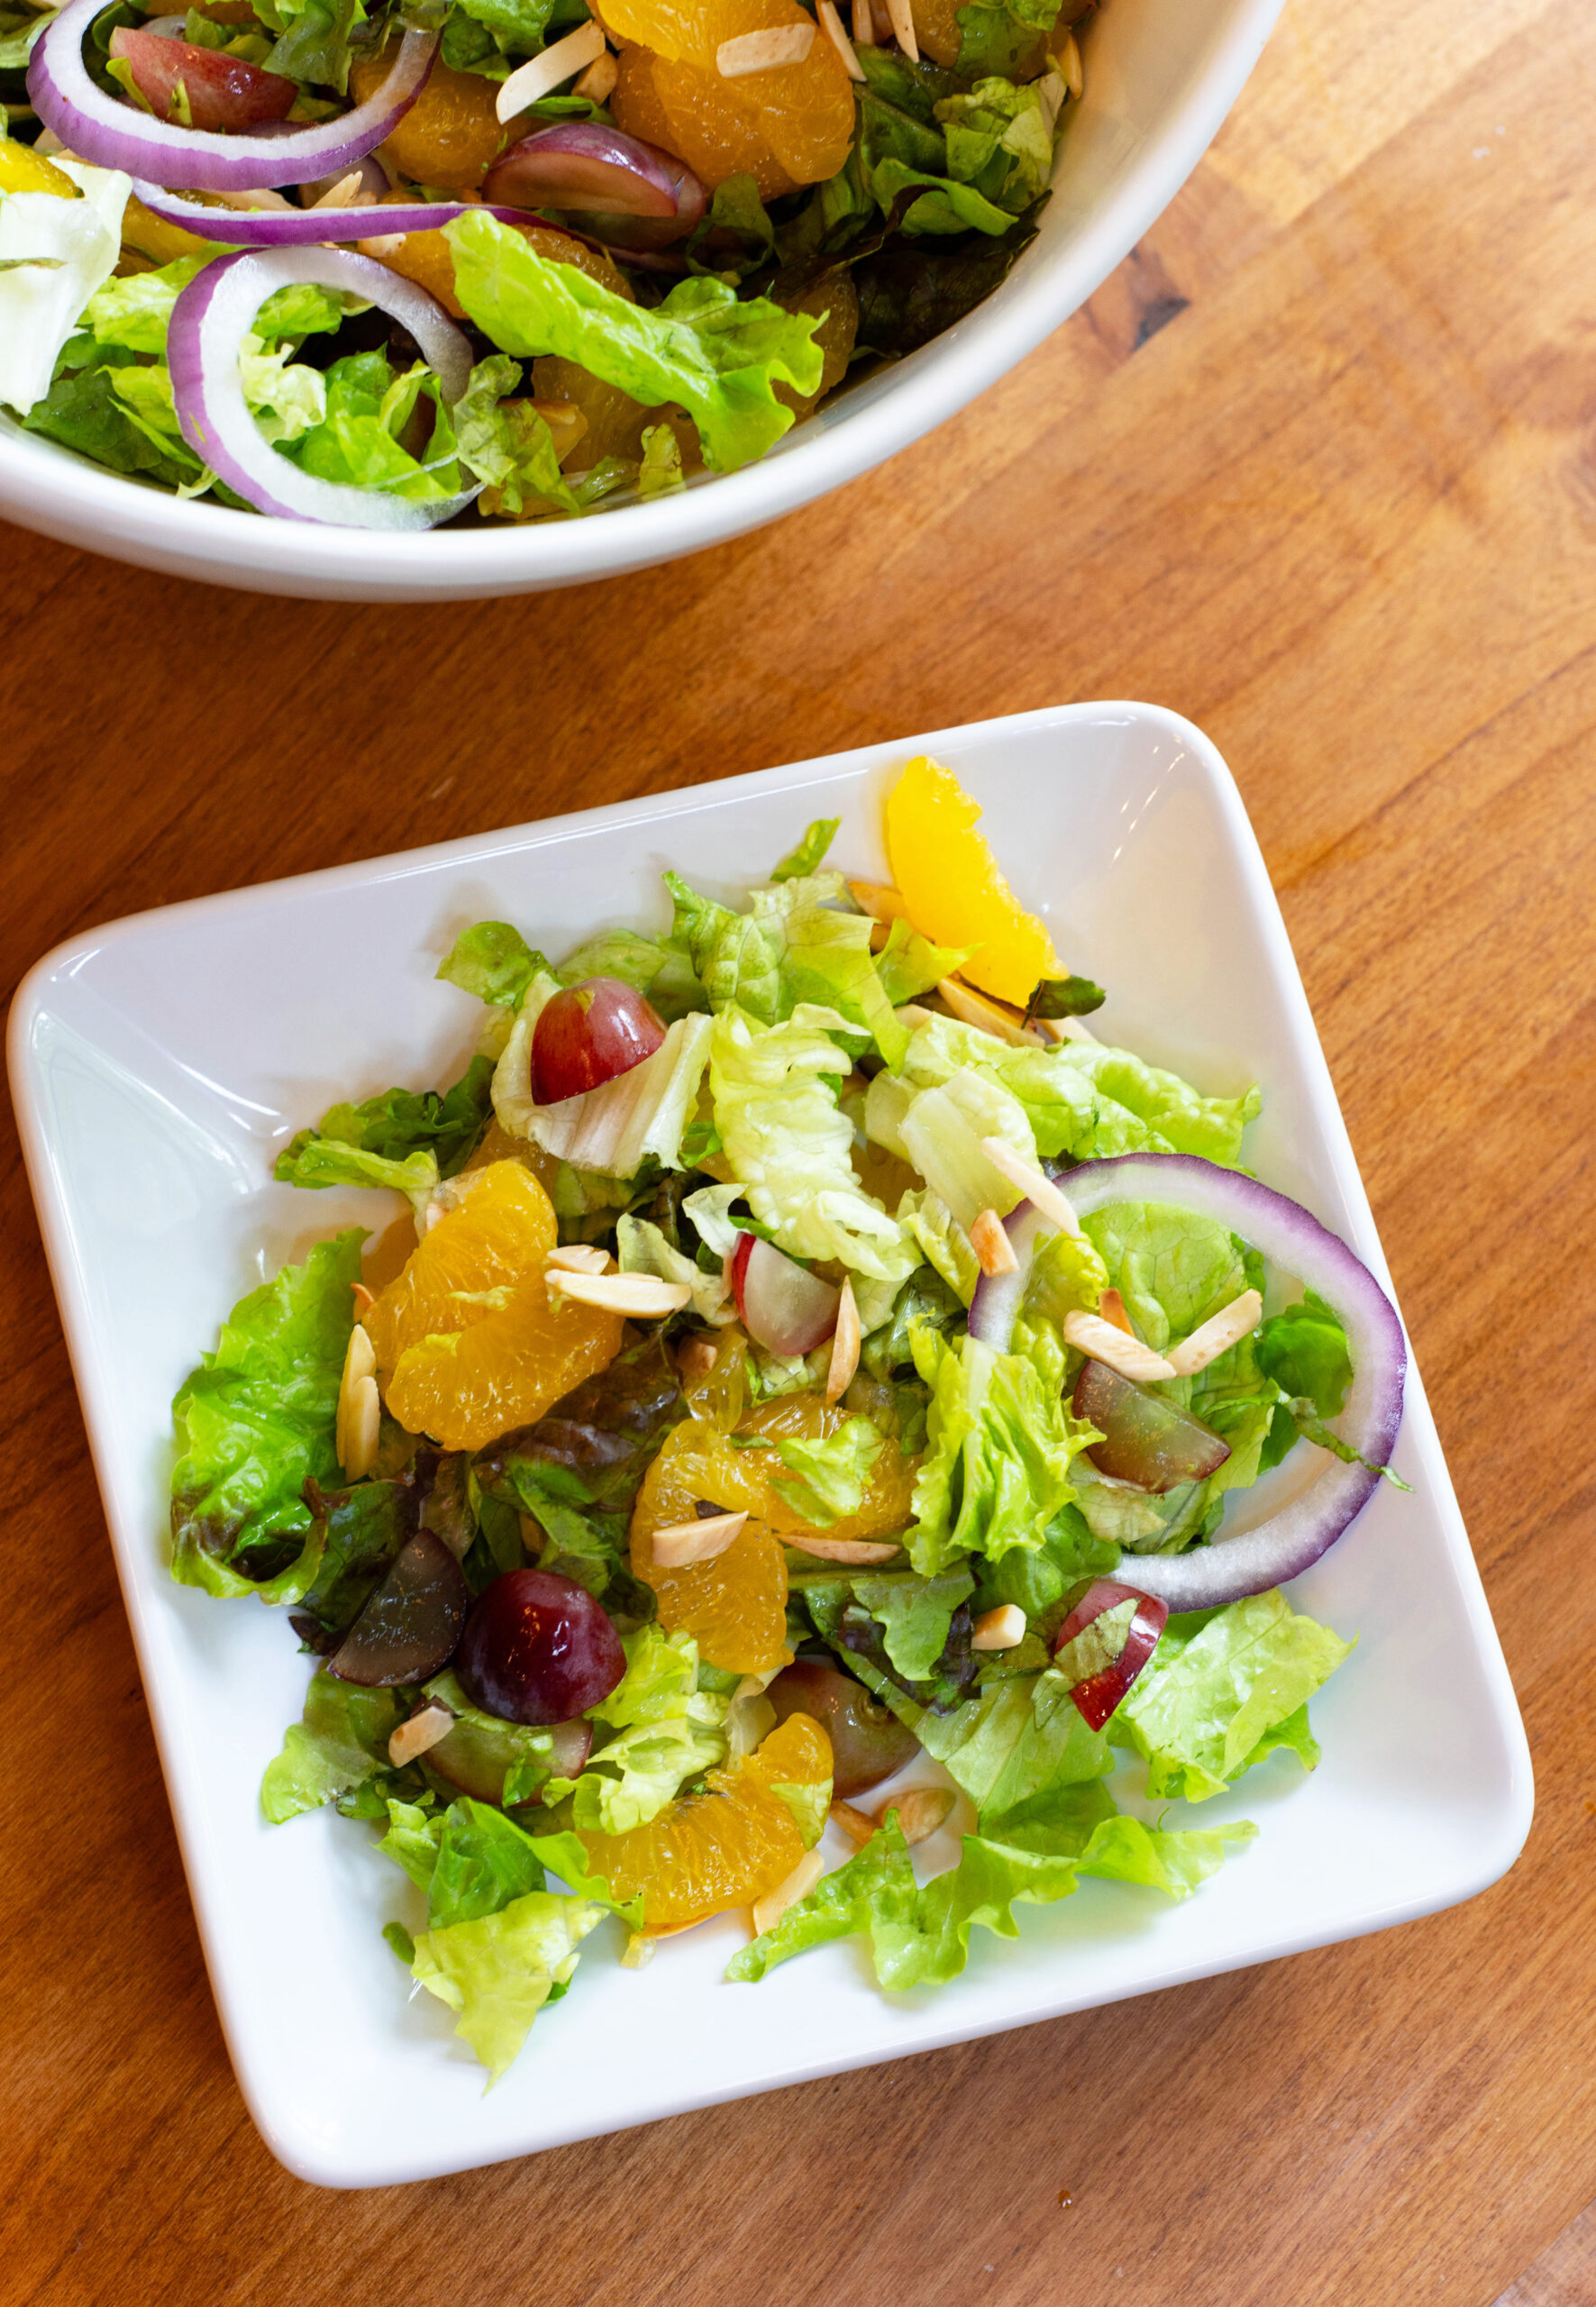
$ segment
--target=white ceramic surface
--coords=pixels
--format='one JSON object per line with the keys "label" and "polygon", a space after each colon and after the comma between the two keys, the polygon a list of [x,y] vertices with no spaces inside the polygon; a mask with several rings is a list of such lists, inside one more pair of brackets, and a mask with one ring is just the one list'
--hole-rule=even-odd
{"label": "white ceramic surface", "polygon": [[186,502],[107,472],[24,432],[0,412],[0,514],[45,534],[173,574],[260,591],[321,597],[423,601],[544,589],[652,566],[752,529],[862,473],[911,442],[988,388],[1080,306],[1170,202],[1216,133],[1263,49],[1282,0],[1111,0],[1089,33],[1087,97],[1062,145],[1054,192],[1037,240],[995,296],[931,344],[846,391],[759,463],[664,499],[574,522],[391,536],[257,517],[206,502]]}
{"label": "white ceramic surface", "polygon": [[1190,1821],[1253,1817],[1263,1832],[1187,1903],[1090,1881],[1053,1910],[1025,1910],[1017,1944],[978,1937],[969,1973],[944,1991],[884,1997],[850,1942],[796,1960],[755,1988],[722,1981],[743,1928],[729,1917],[663,1947],[643,1973],[617,1967],[618,1923],[590,1938],[573,1992],[539,2020],[521,2060],[489,2095],[440,2003],[408,1988],[378,1932],[386,1917],[415,1914],[414,1893],[361,1828],[326,1812],[269,1829],[255,1805],[260,1775],[301,1703],[307,1669],[280,1614],[174,1587],[163,1568],[171,1394],[236,1297],[342,1222],[388,1223],[393,1196],[298,1192],[269,1181],[277,1148],[335,1098],[452,1079],[475,1038],[479,1006],[433,977],[438,953],[472,919],[507,916],[555,953],[603,923],[667,919],[658,873],[671,863],[722,895],[760,877],[816,814],[843,816],[834,860],[880,875],[880,798],[909,754],[929,748],[964,778],[1023,898],[1055,924],[1062,952],[1111,989],[1099,1028],[1220,1094],[1261,1080],[1266,1101],[1248,1156],[1263,1178],[1305,1200],[1383,1274],[1380,1247],[1263,863],[1228,771],[1197,729],[1154,707],[1113,704],[1063,707],[814,761],[157,911],[78,938],[36,967],[14,1004],[10,1063],[28,1158],[212,1978],[241,2084],[264,2137],[290,2169],[330,2185],[375,2184],[460,2169],[727,2098],[1043,2019],[1385,1927],[1468,1898],[1513,1863],[1532,1813],[1530,1766],[1515,1702],[1417,1372],[1396,1460],[1413,1493],[1382,1490],[1345,1540],[1292,1590],[1296,1603],[1361,1639],[1313,1710],[1326,1759],[1312,1778],[1279,1756]]}

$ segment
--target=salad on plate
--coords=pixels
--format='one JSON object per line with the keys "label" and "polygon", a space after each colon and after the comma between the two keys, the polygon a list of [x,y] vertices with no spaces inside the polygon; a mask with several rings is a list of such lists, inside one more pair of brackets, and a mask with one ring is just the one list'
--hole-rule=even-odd
{"label": "salad on plate", "polygon": [[1079,33],[1094,0],[199,0],[184,14],[150,13],[132,0],[0,0],[0,398],[28,431],[147,485],[288,519],[413,531],[452,520],[540,521],[655,497],[759,459],[844,382],[854,362],[898,359],[943,333],[996,287],[1035,234],[1061,135],[1084,86]]}
{"label": "salad on plate", "polygon": [[907,763],[885,802],[890,886],[850,878],[825,862],[837,823],[819,820],[740,906],[668,874],[669,928],[603,927],[555,960],[500,920],[465,928],[437,972],[479,1006],[476,1053],[444,1089],[391,1089],[335,1106],[280,1154],[276,1177],[295,1188],[378,1188],[394,1199],[391,1224],[333,1233],[239,1303],[177,1397],[171,1569],[179,1582],[280,1608],[313,1663],[304,1711],[266,1770],[260,1802],[274,1825],[328,1806],[371,1827],[411,1887],[384,1936],[497,2080],[600,1925],[626,1966],[712,1916],[748,1919],[727,1978],[746,1984],[822,1942],[857,1935],[886,1990],[945,1983],[996,1934],[1094,1875],[1184,1900],[1257,1831],[1199,1810],[1254,1768],[1314,1767],[1309,1703],[1352,1646],[1281,1591],[1336,1541],[1387,1470],[1401,1417],[1406,1351],[1395,1309],[1352,1250],[1245,1164],[1258,1090],[1216,1096],[1093,1035],[1104,996],[1009,891],[955,777],[924,757]]}

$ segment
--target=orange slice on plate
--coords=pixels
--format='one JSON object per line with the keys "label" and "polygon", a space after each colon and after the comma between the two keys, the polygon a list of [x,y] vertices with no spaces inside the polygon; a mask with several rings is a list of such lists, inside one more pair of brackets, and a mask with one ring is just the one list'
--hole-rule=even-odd
{"label": "orange slice on plate", "polygon": [[916,926],[936,944],[973,949],[961,974],[997,998],[1024,1008],[1040,981],[1064,974],[1044,923],[1020,907],[976,825],[981,811],[952,773],[926,756],[910,761],[886,803],[886,836],[895,884]]}

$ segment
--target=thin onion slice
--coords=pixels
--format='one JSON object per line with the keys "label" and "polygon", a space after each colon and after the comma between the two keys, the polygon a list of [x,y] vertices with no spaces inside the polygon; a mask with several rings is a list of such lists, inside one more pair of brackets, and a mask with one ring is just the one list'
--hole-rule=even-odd
{"label": "thin onion slice", "polygon": [[306,182],[352,166],[388,137],[421,93],[437,54],[439,32],[406,32],[385,81],[365,103],[335,118],[266,138],[188,129],[157,119],[106,94],[91,78],[83,59],[83,42],[105,0],[69,0],[35,41],[26,76],[30,99],[38,115],[66,148],[88,163],[165,185],[222,193]]}
{"label": "thin onion slice", "polygon": [[441,227],[462,214],[486,213],[506,223],[524,225],[529,221],[525,211],[515,207],[461,202],[367,203],[360,205],[306,209],[280,208],[240,211],[218,208],[184,198],[154,183],[134,180],[132,193],[152,214],[200,236],[239,248],[260,249],[306,246],[369,238],[375,232],[397,235]]}
{"label": "thin onion slice", "polygon": [[465,388],[472,364],[469,342],[430,294],[370,259],[339,249],[308,248],[222,256],[206,264],[178,298],[169,325],[168,351],[176,409],[185,439],[221,480],[260,510],[286,518],[374,529],[429,529],[461,510],[479,492],[475,488],[429,503],[415,503],[384,492],[328,482],[301,470],[266,441],[246,403],[239,371],[240,343],[269,296],[280,287],[306,281],[351,293],[394,316],[407,330],[439,378],[444,399],[452,404]]}
{"label": "thin onion slice", "polygon": [[1408,1353],[1400,1318],[1383,1290],[1356,1254],[1300,1205],[1252,1178],[1190,1155],[1132,1154],[1085,1164],[1069,1172],[1070,1199],[1081,1217],[1120,1200],[1162,1202],[1225,1225],[1334,1308],[1347,1336],[1354,1376],[1339,1424],[1344,1438],[1368,1465],[1332,1461],[1308,1491],[1254,1531],[1201,1545],[1185,1555],[1137,1556],[1132,1566],[1136,1585],[1178,1611],[1218,1606],[1272,1588],[1306,1571],[1341,1536],[1372,1495],[1393,1451],[1401,1420]]}
{"label": "thin onion slice", "polygon": [[[1203,1545],[1184,1555],[1136,1556],[1134,1564],[1136,1585],[1178,1611],[1218,1606],[1274,1587],[1307,1570],[1341,1536],[1370,1498],[1393,1450],[1401,1418],[1408,1352],[1399,1316],[1380,1285],[1354,1253],[1300,1205],[1244,1174],[1190,1155],[1131,1154],[1084,1164],[1069,1172],[1069,1201],[1080,1217],[1119,1200],[1161,1202],[1224,1224],[1334,1307],[1347,1336],[1354,1375],[1340,1422],[1342,1436],[1368,1465],[1331,1462],[1308,1492],[1254,1531]],[[1007,1351],[1040,1241],[1059,1228],[1035,1203],[1025,1201],[1004,1222],[1017,1259],[1015,1272],[980,1279],[970,1306],[969,1332],[996,1351]]]}

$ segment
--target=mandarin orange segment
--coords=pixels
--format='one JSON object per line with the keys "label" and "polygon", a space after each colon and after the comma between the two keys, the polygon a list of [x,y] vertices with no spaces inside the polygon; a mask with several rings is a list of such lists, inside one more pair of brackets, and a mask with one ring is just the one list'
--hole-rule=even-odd
{"label": "mandarin orange segment", "polygon": [[675,1428],[647,1470],[633,1513],[630,1546],[633,1572],[655,1592],[661,1622],[668,1632],[687,1631],[695,1637],[704,1663],[743,1673],[765,1673],[791,1661],[786,1640],[787,1573],[782,1545],[764,1521],[751,1518],[726,1550],[707,1561],[666,1569],[654,1564],[653,1531],[696,1518],[699,1499],[752,1511],[764,1497],[762,1483],[715,1428],[693,1419]]}
{"label": "mandarin orange segment", "polygon": [[806,1845],[791,1808],[773,1789],[779,1785],[825,1787],[831,1779],[831,1750],[825,1733],[811,1718],[795,1713],[775,1729],[754,1755],[728,1768],[709,1771],[701,1792],[681,1793],[652,1821],[620,1836],[584,1830],[580,1836],[595,1870],[604,1874],[618,1901],[643,1898],[644,1929],[653,1931],[679,1929],[718,1912],[752,1904],[783,1882],[802,1858]]}
{"label": "mandarin orange segment", "polygon": [[425,1433],[450,1449],[474,1449],[543,1415],[561,1396],[614,1360],[621,1343],[621,1318],[549,1294],[543,1261],[557,1239],[554,1214],[546,1191],[526,1166],[509,1159],[482,1169],[461,1204],[437,1222],[365,1317],[388,1411],[411,1433]]}
{"label": "mandarin orange segment", "polygon": [[[498,83],[476,73],[454,70],[440,59],[435,60],[419,96],[395,127],[379,152],[397,173],[417,184],[446,190],[473,189],[497,155],[533,124],[525,113],[503,125],[496,110]],[[380,53],[357,58],[351,66],[350,94],[357,104],[363,103],[381,87],[394,63],[392,47]]]}
{"label": "mandarin orange segment", "polygon": [[1063,974],[1044,923],[1019,906],[976,825],[981,811],[951,772],[925,756],[911,761],[886,800],[886,834],[894,880],[915,926],[935,943],[974,949],[961,973],[989,993],[1022,1007],[1041,980]]}
{"label": "mandarin orange segment", "polygon": [[[869,1540],[899,1533],[912,1521],[912,1494],[920,1460],[902,1455],[895,1436],[887,1436],[872,1464],[859,1509],[822,1527],[808,1521],[771,1486],[775,1481],[794,1479],[775,1454],[743,1450],[728,1453],[744,1463],[762,1487],[760,1510],[778,1532],[791,1535],[815,1528],[828,1539]],[[853,1414],[810,1393],[776,1397],[744,1415],[740,1430],[743,1435],[760,1434],[772,1439],[821,1440],[834,1433]]]}
{"label": "mandarin orange segment", "polygon": [[653,53],[652,90],[645,94],[641,68],[624,59],[611,108],[628,132],[648,136],[643,121],[658,107],[670,133],[653,133],[713,187],[733,173],[753,173],[764,197],[834,175],[846,161],[854,126],[854,102],[847,72],[828,40],[816,35],[804,61],[726,80],[718,73],[717,52],[724,42],[758,31],[813,24],[813,18],[793,0],[604,0],[604,18],[615,37]]}

